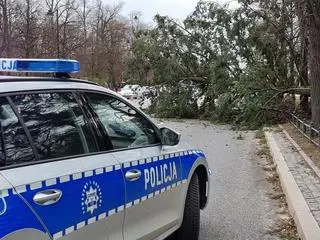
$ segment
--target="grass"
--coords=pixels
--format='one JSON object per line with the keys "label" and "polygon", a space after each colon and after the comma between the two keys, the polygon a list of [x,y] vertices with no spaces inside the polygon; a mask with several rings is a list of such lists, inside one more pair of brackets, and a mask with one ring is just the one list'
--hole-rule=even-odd
{"label": "grass", "polygon": [[292,236],[286,235],[288,234],[284,234],[280,236],[280,239],[283,240],[298,240],[300,239]]}
{"label": "grass", "polygon": [[262,136],[261,134],[260,141],[260,147],[261,145],[260,149],[259,149],[257,154],[260,156],[264,156],[265,157],[269,160],[272,158],[269,147],[268,147],[266,138],[264,134]]}
{"label": "grass", "polygon": [[[260,145],[259,149],[257,153],[260,157],[265,159],[266,161],[262,167],[265,172],[265,178],[269,184],[272,184],[273,191],[268,194],[269,198],[274,199],[272,200],[278,201],[279,207],[281,209],[286,213],[288,212],[286,198],[282,190],[278,174],[276,171],[276,166],[273,161],[271,153],[263,130],[262,128],[256,131],[256,136],[259,140]],[[289,220],[285,220],[279,217],[278,221],[273,228],[273,234],[278,236],[281,240],[299,240],[297,232],[294,221],[290,215],[288,215]]]}
{"label": "grass", "polygon": [[264,137],[264,132],[263,128],[261,128],[257,130],[255,136],[256,138],[261,139]]}
{"label": "grass", "polygon": [[310,157],[310,158],[319,169],[320,167],[320,153],[319,148],[315,145],[308,139],[303,135],[291,124],[285,124],[281,126],[287,131],[290,136],[301,148],[306,154],[306,155]]}

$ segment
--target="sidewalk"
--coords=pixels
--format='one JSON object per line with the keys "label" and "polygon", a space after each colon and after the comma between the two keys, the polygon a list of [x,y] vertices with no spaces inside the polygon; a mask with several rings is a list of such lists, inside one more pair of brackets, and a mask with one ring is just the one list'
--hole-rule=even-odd
{"label": "sidewalk", "polygon": [[314,170],[315,166],[310,166],[306,155],[301,154],[301,149],[297,149],[294,142],[291,142],[283,132],[266,132],[267,139],[273,159],[277,166],[277,171],[279,175],[282,186],[286,196],[290,212],[294,219],[301,239],[314,240],[320,240],[320,176],[317,175],[318,169]]}

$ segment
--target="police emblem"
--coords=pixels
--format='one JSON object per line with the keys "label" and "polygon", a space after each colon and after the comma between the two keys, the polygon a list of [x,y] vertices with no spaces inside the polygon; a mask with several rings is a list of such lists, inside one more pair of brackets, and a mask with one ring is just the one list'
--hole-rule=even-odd
{"label": "police emblem", "polygon": [[92,215],[96,209],[98,209],[102,204],[102,194],[101,189],[97,182],[93,181],[90,181],[85,184],[82,192],[82,196],[81,201],[82,199],[82,210],[83,214],[90,212],[91,214]]}

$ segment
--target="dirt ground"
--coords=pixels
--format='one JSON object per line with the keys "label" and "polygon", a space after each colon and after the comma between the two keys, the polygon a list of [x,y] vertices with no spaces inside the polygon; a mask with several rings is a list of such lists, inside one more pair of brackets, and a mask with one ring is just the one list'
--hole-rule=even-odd
{"label": "dirt ground", "polygon": [[289,134],[292,138],[301,148],[311,159],[315,164],[316,166],[320,168],[320,148],[318,147],[304,136],[291,124],[289,123],[282,125],[283,129],[285,129]]}

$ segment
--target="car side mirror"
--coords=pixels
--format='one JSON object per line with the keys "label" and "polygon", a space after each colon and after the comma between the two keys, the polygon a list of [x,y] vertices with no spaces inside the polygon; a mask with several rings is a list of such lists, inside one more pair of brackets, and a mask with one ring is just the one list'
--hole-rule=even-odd
{"label": "car side mirror", "polygon": [[173,130],[169,128],[165,127],[161,127],[160,130],[162,140],[162,144],[165,145],[170,146],[174,146],[178,144],[180,140],[181,135]]}

